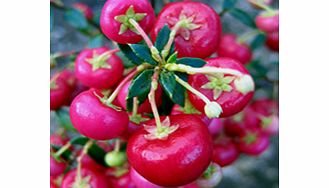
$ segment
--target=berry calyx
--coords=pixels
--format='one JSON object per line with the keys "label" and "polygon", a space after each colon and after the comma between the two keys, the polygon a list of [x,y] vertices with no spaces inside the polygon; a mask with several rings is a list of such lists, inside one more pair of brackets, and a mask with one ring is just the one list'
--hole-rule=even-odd
{"label": "berry calyx", "polygon": [[138,32],[135,27],[131,24],[130,19],[132,19],[136,21],[137,22],[141,21],[147,14],[148,13],[135,13],[134,7],[132,4],[127,10],[124,15],[118,15],[114,17],[115,20],[121,24],[119,32],[119,36],[120,35],[124,33],[128,30],[130,30],[138,34]]}

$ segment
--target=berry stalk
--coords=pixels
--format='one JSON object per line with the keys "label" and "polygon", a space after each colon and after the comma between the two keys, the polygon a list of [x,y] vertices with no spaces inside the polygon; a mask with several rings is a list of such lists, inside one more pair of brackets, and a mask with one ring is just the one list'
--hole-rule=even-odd
{"label": "berry stalk", "polygon": [[75,182],[79,183],[77,184],[80,185],[82,179],[81,172],[81,163],[83,156],[87,154],[90,147],[92,146],[93,142],[92,140],[89,140],[84,146],[82,151],[80,155],[77,158],[78,165],[77,166],[77,172]]}
{"label": "berry stalk", "polygon": [[158,86],[159,70],[159,69],[157,66],[155,69],[155,72],[152,78],[151,87],[150,91],[148,95],[149,102],[150,102],[153,114],[155,119],[157,130],[159,132],[163,131],[162,130],[162,127],[160,118],[157,107],[155,99],[155,92]]}
{"label": "berry stalk", "polygon": [[182,64],[178,64],[170,63],[171,64],[167,64],[164,66],[167,70],[171,71],[175,71],[182,72],[189,74],[207,74],[211,75],[222,74],[228,74],[239,77],[244,76],[242,75],[244,74],[239,71],[233,69],[227,68],[209,67],[203,67],[197,68]]}
{"label": "berry stalk", "polygon": [[222,108],[221,107],[217,102],[211,101],[204,95],[200,92],[194,88],[186,82],[175,75],[175,78],[177,82],[183,86],[188,90],[197,96],[201,99],[202,99],[204,103],[206,103],[205,107],[204,108],[205,114],[206,112],[207,117],[212,118],[218,118],[222,112]]}

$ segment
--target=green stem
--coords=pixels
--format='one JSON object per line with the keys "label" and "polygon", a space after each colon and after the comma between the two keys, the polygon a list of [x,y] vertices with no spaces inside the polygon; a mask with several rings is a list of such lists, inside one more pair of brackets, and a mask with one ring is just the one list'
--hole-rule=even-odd
{"label": "green stem", "polygon": [[165,65],[165,68],[170,71],[174,71],[183,72],[189,74],[206,74],[210,75],[223,74],[228,74],[239,77],[244,76],[242,75],[244,74],[239,71],[233,69],[227,68],[209,67],[211,66],[197,68],[182,64],[177,64],[171,63]]}
{"label": "green stem", "polygon": [[139,24],[138,22],[137,22],[133,19],[129,19],[130,25],[131,23],[134,27],[139,33],[142,37],[149,48],[151,52],[153,58],[157,61],[161,63],[162,61],[163,63],[163,61],[160,55],[158,50],[157,49],[153,44],[151,40]]}
{"label": "green stem", "polygon": [[55,158],[59,158],[65,151],[71,147],[71,143],[69,142],[67,143],[58,150],[54,155]]}
{"label": "green stem", "polygon": [[154,117],[156,123],[157,131],[160,132],[162,131],[162,127],[160,118],[157,107],[155,99],[155,92],[158,86],[159,71],[159,67],[156,67],[155,70],[155,72],[152,78],[150,93],[148,94],[148,98],[151,105],[152,110]]}
{"label": "green stem", "polygon": [[270,7],[263,2],[265,1],[253,0],[252,1],[252,3],[257,6],[266,11],[270,13],[274,12],[274,10]]}
{"label": "green stem", "polygon": [[241,44],[245,43],[250,39],[254,37],[258,34],[264,33],[263,32],[257,29],[255,29],[242,35],[237,38],[237,42]]}
{"label": "green stem", "polygon": [[136,97],[133,98],[133,103],[132,116],[136,116],[138,111],[138,98]]}
{"label": "green stem", "polygon": [[120,83],[116,88],[111,95],[107,100],[106,102],[107,104],[111,104],[117,96],[119,92],[127,82],[133,78],[137,73],[149,67],[150,66],[146,64],[142,64],[140,65],[128,74]]}
{"label": "green stem", "polygon": [[115,145],[114,152],[119,152],[120,150],[120,139],[116,139],[115,141]]}
{"label": "green stem", "polygon": [[169,53],[171,47],[174,41],[176,35],[178,31],[185,22],[185,20],[181,20],[177,22],[172,29],[170,33],[168,42],[167,43],[161,53],[162,57],[165,58],[166,58]]}
{"label": "green stem", "polygon": [[183,86],[188,90],[197,96],[201,99],[207,104],[209,104],[211,102],[207,97],[197,90],[193,88],[193,87],[183,80],[179,78],[179,77],[175,75],[175,80]]}
{"label": "green stem", "polygon": [[139,24],[139,23],[134,20],[135,19],[130,18],[129,21],[135,28],[143,38],[147,45],[150,49],[153,47],[153,43],[152,42],[148,36]]}
{"label": "green stem", "polygon": [[81,153],[77,158],[78,165],[77,166],[76,180],[75,181],[81,182],[82,178],[81,173],[81,162],[84,155],[88,153],[89,148],[92,146],[93,142],[93,140],[89,140],[84,146],[82,151]]}

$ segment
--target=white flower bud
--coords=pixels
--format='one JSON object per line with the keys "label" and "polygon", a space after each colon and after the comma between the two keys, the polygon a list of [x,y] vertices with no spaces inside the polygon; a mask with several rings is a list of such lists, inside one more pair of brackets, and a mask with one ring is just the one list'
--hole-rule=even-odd
{"label": "white flower bud", "polygon": [[205,113],[206,114],[208,118],[218,118],[222,112],[222,108],[221,107],[218,103],[213,101],[214,102],[211,102],[205,105],[204,109]]}
{"label": "white flower bud", "polygon": [[235,79],[234,83],[237,90],[238,91],[243,94],[245,94],[249,92],[254,91],[255,85],[253,80],[251,76],[249,75],[244,75],[240,77]]}

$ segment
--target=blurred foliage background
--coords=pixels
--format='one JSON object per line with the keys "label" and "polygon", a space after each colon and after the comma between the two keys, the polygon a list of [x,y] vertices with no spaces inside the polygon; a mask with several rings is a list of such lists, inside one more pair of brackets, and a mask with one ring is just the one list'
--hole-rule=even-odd
{"label": "blurred foliage background", "polygon": [[[93,10],[95,15],[93,20],[88,23],[87,20],[81,20],[81,17],[74,12],[70,12],[51,7],[50,35],[51,45],[51,54],[53,55],[59,52],[74,52],[79,51],[86,47],[96,47],[104,45],[110,46],[114,45],[103,36],[98,28],[98,16],[105,0],[62,0],[66,7],[71,7],[74,2],[82,2],[90,6]],[[223,169],[224,176],[222,181],[217,188],[274,188],[279,187],[279,155],[278,136],[271,138],[271,145],[267,151],[258,157],[250,157],[243,155],[240,156],[239,160],[232,165]],[[256,83],[256,88],[255,99],[266,96],[278,100],[279,59],[277,53],[270,52],[266,47],[262,46],[262,39],[256,46],[253,52],[253,61],[247,67],[255,79]],[[233,33],[241,35],[252,30],[244,21],[233,16],[226,11],[221,17],[223,33]],[[245,0],[237,0],[234,8],[242,10],[248,14],[253,19],[260,11],[254,8]],[[223,11],[223,0],[199,0],[214,8],[219,13]],[[51,74],[73,60],[69,55],[64,58],[58,58],[56,69],[52,69]],[[153,0],[156,12],[160,11],[164,1],[158,0]],[[56,129],[58,123],[54,114],[52,111],[51,116],[52,131]],[[275,0],[271,6],[278,9],[279,0]],[[250,45],[254,41],[249,41]]]}

